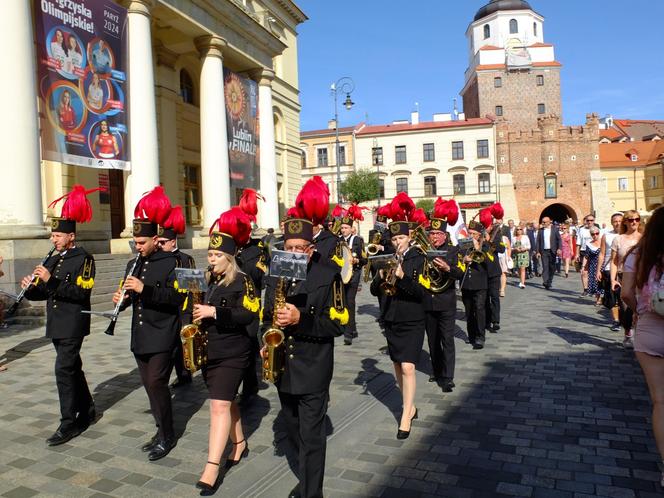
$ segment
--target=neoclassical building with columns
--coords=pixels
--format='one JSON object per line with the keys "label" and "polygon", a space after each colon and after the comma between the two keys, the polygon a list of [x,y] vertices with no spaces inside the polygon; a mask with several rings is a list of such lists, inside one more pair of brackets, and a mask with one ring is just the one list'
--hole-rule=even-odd
{"label": "neoclassical building with columns", "polygon": [[277,227],[280,214],[292,203],[301,185],[300,158],[297,26],[308,18],[291,0],[116,0],[127,10],[130,171],[95,169],[42,160],[40,152],[40,137],[47,116],[37,96],[32,0],[13,0],[4,7],[0,25],[12,43],[5,66],[13,71],[2,80],[5,118],[0,140],[6,155],[0,187],[0,253],[7,261],[40,258],[49,250],[47,217],[61,214],[46,207],[50,201],[62,195],[78,182],[91,189],[103,184],[109,188],[105,195],[92,194],[94,221],[79,227],[78,237],[93,252],[127,252],[134,206],[142,194],[160,183],[174,203],[185,206],[188,228],[183,247],[196,246],[196,236],[205,234],[219,214],[236,202],[237,192],[230,189],[227,126],[224,111],[224,68],[252,79],[258,83],[260,162],[260,190],[267,202],[260,204],[259,225]]}

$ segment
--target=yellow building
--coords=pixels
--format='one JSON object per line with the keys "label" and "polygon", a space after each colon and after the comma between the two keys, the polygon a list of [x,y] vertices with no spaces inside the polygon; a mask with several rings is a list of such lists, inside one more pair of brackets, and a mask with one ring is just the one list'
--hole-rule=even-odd
{"label": "yellow building", "polygon": [[599,143],[601,173],[605,181],[609,197],[615,210],[622,211],[633,209],[642,212],[649,212],[664,203],[664,141],[658,140],[631,141],[608,143]]}
{"label": "yellow building", "polygon": [[[297,26],[308,18],[292,0],[216,0],[210,3],[193,0],[115,0],[127,10],[128,115],[131,171],[96,169],[42,160],[38,147],[46,124],[46,109],[34,107],[37,97],[33,23],[25,21],[37,14],[31,11],[32,0],[13,0],[6,8],[2,26],[14,45],[8,65],[17,69],[13,77],[4,79],[4,95],[14,95],[5,109],[5,116],[18,116],[13,128],[2,134],[2,149],[13,153],[12,181],[0,185],[0,252],[6,260],[40,258],[49,248],[46,218],[61,213],[46,208],[49,202],[65,194],[76,182],[90,188],[108,185],[108,195],[91,194],[94,222],[79,227],[78,238],[92,252],[129,251],[123,237],[129,237],[134,205],[143,193],[161,183],[173,203],[185,206],[187,221],[187,237],[180,246],[191,247],[199,232],[204,236],[215,218],[237,201],[238,192],[229,189],[228,143],[224,107],[224,67],[257,82],[260,141],[260,191],[268,200],[260,206],[259,225],[277,227],[279,216],[293,201],[301,186]],[[208,244],[200,239],[198,245]]]}

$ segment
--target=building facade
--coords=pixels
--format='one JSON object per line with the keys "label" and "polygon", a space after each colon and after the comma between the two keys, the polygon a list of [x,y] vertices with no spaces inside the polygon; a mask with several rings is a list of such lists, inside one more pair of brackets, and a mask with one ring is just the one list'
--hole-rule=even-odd
{"label": "building facade", "polygon": [[[291,0],[221,0],[201,3],[193,0],[120,0],[116,3],[128,8],[129,130],[131,171],[100,170],[41,160],[39,143],[46,112],[37,102],[33,42],[31,0],[16,0],[4,10],[3,25],[7,34],[18,42],[7,63],[18,69],[15,77],[3,81],[5,94],[17,96],[8,101],[7,114],[20,117],[15,127],[2,134],[3,150],[12,150],[16,166],[13,181],[0,185],[0,252],[6,260],[41,257],[48,249],[46,218],[60,213],[47,208],[48,202],[63,195],[77,182],[89,188],[103,185],[108,188],[107,196],[90,195],[95,215],[92,223],[80,226],[78,236],[89,250],[100,252],[129,252],[125,237],[130,236],[134,205],[143,193],[161,183],[174,204],[186,207],[188,234],[181,246],[196,245],[197,234],[205,235],[216,217],[238,200],[229,187],[228,143],[224,107],[224,67],[257,82],[260,141],[260,189],[267,201],[260,204],[259,225],[278,227],[279,214],[293,201],[301,185],[300,170],[297,26],[308,18]],[[201,239],[198,244],[207,247],[207,242]]]}
{"label": "building facade", "polygon": [[546,215],[560,222],[569,217],[578,220],[593,211],[600,220],[610,215],[611,208],[599,167],[598,132],[599,121],[596,115],[588,115],[585,125],[570,127],[562,125],[561,84],[561,64],[555,58],[554,46],[544,41],[544,19],[524,0],[493,0],[478,10],[466,32],[469,48],[469,66],[465,74],[465,83],[461,92],[464,102],[464,112],[468,118],[490,117],[496,120],[496,150],[499,189],[507,217],[523,221],[537,220]]}

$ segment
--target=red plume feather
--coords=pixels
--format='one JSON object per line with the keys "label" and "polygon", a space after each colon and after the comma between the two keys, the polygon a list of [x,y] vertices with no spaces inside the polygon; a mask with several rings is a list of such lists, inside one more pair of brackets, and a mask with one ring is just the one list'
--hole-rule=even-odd
{"label": "red plume feather", "polygon": [[484,208],[486,209],[482,209],[479,213],[479,220],[482,225],[487,229],[492,225],[493,219],[492,221],[492,216],[490,208]]}
{"label": "red plume feather", "polygon": [[315,224],[323,224],[329,212],[329,190],[320,176],[315,176],[306,182],[300,191],[296,199],[295,204],[299,211],[302,218],[312,221]]}
{"label": "red plume feather", "polygon": [[455,226],[459,218],[459,211],[458,204],[454,200],[450,200],[447,204],[447,222],[448,226]]}
{"label": "red plume feather", "polygon": [[70,192],[50,203],[48,207],[52,209],[60,200],[65,199],[61,212],[61,217],[79,223],[84,223],[89,222],[92,218],[92,208],[87,196],[91,193],[98,191],[105,191],[105,188],[97,188],[86,191],[84,186],[79,184],[75,184]]}
{"label": "red plume feather", "polygon": [[287,218],[302,218],[303,216],[298,207],[291,207],[293,208],[289,208],[286,214]]}
{"label": "red plume feather", "polygon": [[332,209],[331,216],[335,218],[341,217],[342,216],[344,211],[342,207],[338,204]]}
{"label": "red plume feather", "polygon": [[237,206],[234,206],[229,210],[222,213],[216,223],[220,232],[225,233],[231,236],[239,247],[246,245],[249,240],[251,233],[251,219],[247,213]]}
{"label": "red plume feather", "polygon": [[489,208],[493,218],[502,220],[504,217],[504,210],[502,206],[499,202],[496,202]]}
{"label": "red plume feather", "polygon": [[257,203],[258,199],[265,201],[264,197],[254,190],[249,188],[245,188],[243,192],[239,202],[239,208],[246,213],[249,217],[251,221],[256,221],[256,216],[258,212],[258,207]]}
{"label": "red plume feather", "polygon": [[425,227],[429,226],[429,220],[424,209],[420,208],[416,208],[418,209],[413,210],[409,217],[408,216],[408,221],[414,222]]}
{"label": "red plume feather", "polygon": [[363,221],[364,217],[362,213],[363,210],[367,210],[369,208],[363,207],[362,207],[354,203],[348,208],[348,215],[354,220],[359,221]]}
{"label": "red plume feather", "polygon": [[447,217],[448,207],[450,201],[446,201],[439,197],[435,202],[433,212],[433,217],[443,219]]}
{"label": "red plume feather", "polygon": [[186,229],[186,224],[185,219],[181,205],[177,205],[172,208],[168,217],[163,223],[163,227],[171,229],[177,234],[183,234]]}
{"label": "red plume feather", "polygon": [[169,215],[171,210],[171,204],[167,195],[165,194],[162,186],[156,186],[153,190],[143,196],[138,202],[133,213],[135,218],[147,219],[152,222],[162,225]]}
{"label": "red plume feather", "polygon": [[399,192],[392,201],[392,212],[402,212],[407,217],[415,210],[416,206],[412,199],[404,192]]}
{"label": "red plume feather", "polygon": [[390,204],[385,204],[387,205],[381,206],[377,209],[377,215],[380,216],[384,216],[388,218],[392,217],[391,216],[391,211]]}

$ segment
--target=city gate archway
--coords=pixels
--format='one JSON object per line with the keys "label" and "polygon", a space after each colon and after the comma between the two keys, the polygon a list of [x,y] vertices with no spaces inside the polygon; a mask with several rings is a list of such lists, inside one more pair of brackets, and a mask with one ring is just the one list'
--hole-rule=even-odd
{"label": "city gate archway", "polygon": [[575,219],[576,215],[574,209],[564,204],[560,203],[555,203],[547,206],[541,213],[539,218],[540,222],[543,217],[549,217],[553,222],[564,223],[566,219],[570,218]]}

